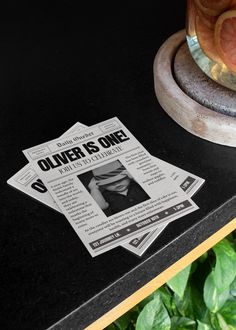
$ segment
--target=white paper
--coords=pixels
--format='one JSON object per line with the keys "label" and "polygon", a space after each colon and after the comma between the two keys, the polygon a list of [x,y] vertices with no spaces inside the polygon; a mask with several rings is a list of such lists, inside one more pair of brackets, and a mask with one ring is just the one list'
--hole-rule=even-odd
{"label": "white paper", "polygon": [[[166,169],[170,176],[179,186],[185,193],[191,197],[198,192],[198,191],[205,182],[205,180],[193,174],[174,166],[167,163],[162,160],[158,160],[166,164],[165,165]],[[154,230],[139,237],[134,239],[129,242],[122,245],[125,248],[137,255],[142,256],[147,249],[168,225],[163,225],[159,226]]]}
{"label": "white paper", "polygon": [[[30,163],[29,163],[20,170],[10,178],[7,181],[8,184],[35,199],[43,203],[59,212],[61,212],[58,206],[47,189],[42,181]],[[74,125],[61,136],[63,137],[74,132],[79,132],[88,127],[80,123],[77,123]]]}
{"label": "white paper", "polygon": [[[61,212],[55,201],[53,199],[47,189],[38,175],[35,171],[30,163],[29,163],[20,170],[7,181],[8,184],[28,195],[33,198],[60,212]],[[166,171],[168,171],[170,177],[191,197],[198,191],[205,181],[205,180],[195,175],[177,167],[163,161],[165,164]],[[166,227],[166,225],[161,225],[156,229],[151,232],[134,239],[130,242],[121,245],[128,250],[140,256],[143,254],[152,243]],[[74,132],[79,132],[85,129],[87,126],[78,122],[65,132],[62,136],[68,135]]]}
{"label": "white paper", "polygon": [[[92,256],[96,256],[140,235],[145,233],[161,224],[165,224],[193,211],[199,207],[167,176],[163,161],[155,160],[124,126],[116,117],[88,128],[80,134],[73,134],[65,138],[60,138],[23,151],[25,155],[46,186],[53,197]],[[120,161],[139,187],[144,191],[148,198],[131,207],[112,215],[107,216],[85,187],[82,178],[92,171],[116,161]],[[114,145],[114,137],[122,139]]]}

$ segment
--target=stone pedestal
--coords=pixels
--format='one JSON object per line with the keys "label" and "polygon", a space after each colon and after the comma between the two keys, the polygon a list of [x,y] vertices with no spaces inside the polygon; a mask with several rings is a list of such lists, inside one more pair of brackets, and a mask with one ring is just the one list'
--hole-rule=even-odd
{"label": "stone pedestal", "polygon": [[154,62],[154,83],[156,95],[160,104],[173,120],[189,132],[199,137],[215,143],[236,147],[236,92],[230,90],[218,84],[205,75],[193,60],[187,46],[185,35],[185,30],[181,30],[167,39],[157,52]]}

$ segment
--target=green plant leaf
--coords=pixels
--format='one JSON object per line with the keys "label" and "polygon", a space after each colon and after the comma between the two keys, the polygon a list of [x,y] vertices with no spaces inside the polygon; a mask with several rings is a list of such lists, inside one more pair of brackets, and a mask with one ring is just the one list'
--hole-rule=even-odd
{"label": "green plant leaf", "polygon": [[171,330],[195,330],[196,328],[196,322],[190,318],[182,317],[175,316],[171,318]]}
{"label": "green plant leaf", "polygon": [[181,271],[166,283],[181,299],[183,297],[185,289],[187,285],[188,279],[190,274],[191,264],[190,264]]}
{"label": "green plant leaf", "polygon": [[234,280],[231,284],[230,287],[230,293],[232,296],[236,297],[236,276]]}
{"label": "green plant leaf", "polygon": [[135,325],[134,324],[130,324],[127,329],[128,330],[135,330]]}
{"label": "green plant leaf", "polygon": [[141,301],[138,305],[139,309],[141,309],[141,310],[151,301],[157,296],[160,294],[156,292],[158,291],[155,291]]}
{"label": "green plant leaf", "polygon": [[115,326],[116,325],[119,330],[126,330],[129,325],[131,321],[131,313],[129,312],[127,312],[115,321],[114,322]]}
{"label": "green plant leaf", "polygon": [[213,327],[214,330],[235,330],[235,327],[231,327],[233,326],[227,324],[224,319],[220,313],[217,313],[213,314],[212,312],[211,317],[211,323]]}
{"label": "green plant leaf", "polygon": [[[119,318],[115,321],[112,323],[116,326],[115,329],[122,330],[131,329],[133,324],[135,324],[136,321],[140,311],[139,310],[138,306],[135,306],[126,313]],[[108,330],[107,328],[106,330]]]}
{"label": "green plant leaf", "polygon": [[233,281],[236,275],[236,253],[233,248],[232,245],[227,239],[223,239],[223,240],[216,244],[213,248],[213,250],[216,256],[216,263],[214,272],[213,277],[213,279],[219,291],[223,292],[224,291],[228,288]]}
{"label": "green plant leaf", "polygon": [[191,277],[194,272],[195,272],[198,267],[198,265],[197,261],[196,261],[192,263],[191,266],[190,273],[189,277]]}
{"label": "green plant leaf", "polygon": [[185,317],[194,318],[194,312],[193,301],[191,295],[191,287],[187,285],[183,298],[181,298],[176,294],[174,294],[174,301],[179,312],[181,316]]}
{"label": "green plant leaf", "polygon": [[197,260],[197,261],[201,263],[205,262],[205,260],[206,260],[208,256],[208,252],[206,252],[200,256]]}
{"label": "green plant leaf", "polygon": [[169,289],[167,285],[163,285],[163,286],[159,288],[159,289],[155,292],[159,294],[163,303],[167,309],[169,315],[173,315],[172,304],[172,294]]}
{"label": "green plant leaf", "polygon": [[170,318],[166,309],[163,304],[159,295],[158,295],[146,305],[140,313],[136,324],[136,330],[170,330],[171,325]]}
{"label": "green plant leaf", "polygon": [[219,326],[221,330],[231,330],[232,328],[231,326],[227,324],[223,317],[220,313],[217,313],[216,315],[218,320]]}
{"label": "green plant leaf", "polygon": [[193,307],[193,312],[196,320],[197,319],[198,319],[204,323],[210,323],[210,317],[209,313],[210,313],[203,299],[203,294],[202,290],[201,292],[193,285],[191,285],[191,296]]}
{"label": "green plant leaf", "polygon": [[212,329],[211,325],[204,323],[200,322],[202,321],[197,320],[197,322],[198,326],[197,324],[197,330],[213,330],[213,327]]}
{"label": "green plant leaf", "polygon": [[218,320],[217,315],[216,313],[210,313],[211,324],[213,328],[213,329],[218,330],[222,330],[220,327]]}
{"label": "green plant leaf", "polygon": [[214,330],[235,330],[235,327],[230,325],[226,323],[222,315],[219,313],[213,314],[212,312],[211,317],[211,323],[213,327]]}
{"label": "green plant leaf", "polygon": [[182,316],[184,315],[180,313],[177,307],[177,303],[176,300],[179,299],[180,299],[175,293],[172,298],[171,305],[171,312],[172,310],[171,316]]}
{"label": "green plant leaf", "polygon": [[222,308],[221,308],[219,312],[223,317],[227,324],[228,324],[235,327],[236,330],[236,301],[227,301]]}
{"label": "green plant leaf", "polygon": [[219,292],[215,284],[213,277],[213,272],[211,272],[208,276],[204,284],[204,292],[203,297],[204,295],[204,301],[206,305],[211,312],[216,313],[224,304],[228,298],[229,296],[229,288],[223,292]]}
{"label": "green plant leaf", "polygon": [[[196,289],[195,284],[190,281],[189,282],[186,288],[183,298],[181,300],[175,293],[174,296],[174,301],[177,308],[177,309],[182,316],[188,317],[194,319],[198,319],[206,323],[210,322],[209,314],[209,310],[207,308],[205,304],[202,296],[202,292],[197,288]],[[177,314],[175,313],[175,315],[179,315]]]}
{"label": "green plant leaf", "polygon": [[228,234],[226,238],[227,240],[233,243],[234,243],[234,236],[233,232],[229,234]]}

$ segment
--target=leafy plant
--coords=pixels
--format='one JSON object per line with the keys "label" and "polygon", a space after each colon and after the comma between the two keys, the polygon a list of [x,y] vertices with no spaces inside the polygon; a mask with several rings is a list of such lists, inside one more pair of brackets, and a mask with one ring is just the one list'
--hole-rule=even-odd
{"label": "leafy plant", "polygon": [[236,330],[236,232],[233,232],[194,262],[188,266],[171,279],[164,285],[158,289],[125,314],[110,325],[104,330]]}

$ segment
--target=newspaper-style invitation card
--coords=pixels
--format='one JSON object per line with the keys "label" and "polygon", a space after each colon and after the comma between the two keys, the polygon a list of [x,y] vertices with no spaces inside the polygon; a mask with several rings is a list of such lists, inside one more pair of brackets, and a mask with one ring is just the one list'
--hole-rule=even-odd
{"label": "newspaper-style invitation card", "polygon": [[53,197],[92,256],[96,256],[145,233],[155,228],[159,225],[166,224],[198,209],[197,205],[167,176],[162,163],[155,160],[119,120],[116,117],[86,129],[81,133],[76,133],[63,138],[59,138],[25,150],[23,152]]}
{"label": "newspaper-style invitation card", "polygon": [[[10,178],[7,181],[8,184],[24,193],[37,200],[56,210],[57,211],[61,212],[58,206],[50,194],[42,181],[30,163],[29,163],[20,170]],[[88,127],[80,123],[77,123],[74,125],[62,135],[62,137],[75,132],[79,132]]]}
{"label": "newspaper-style invitation card", "polygon": [[[55,201],[53,199],[45,186],[33,168],[31,164],[27,164],[7,181],[8,184],[37,200],[58,211],[61,212]],[[205,180],[195,175],[177,167],[163,161],[168,172],[170,177],[191,197],[199,190],[205,181]],[[138,238],[133,239],[132,241],[124,244],[123,247],[127,249],[140,256],[144,253],[147,249],[163,230],[167,225],[160,225],[157,229]],[[79,132],[85,129],[87,126],[79,122],[76,123],[61,136],[65,136],[74,132]]]}
{"label": "newspaper-style invitation card", "polygon": [[[205,182],[205,179],[201,178],[179,168],[176,167],[172,166],[168,168],[170,176],[179,186],[187,194],[191,197],[198,192],[201,187]],[[122,246],[137,255],[142,256],[147,249],[167,226],[168,225],[160,225],[154,230],[130,241],[130,242],[123,244]],[[158,161],[164,162],[166,165],[169,164],[161,160]]]}

